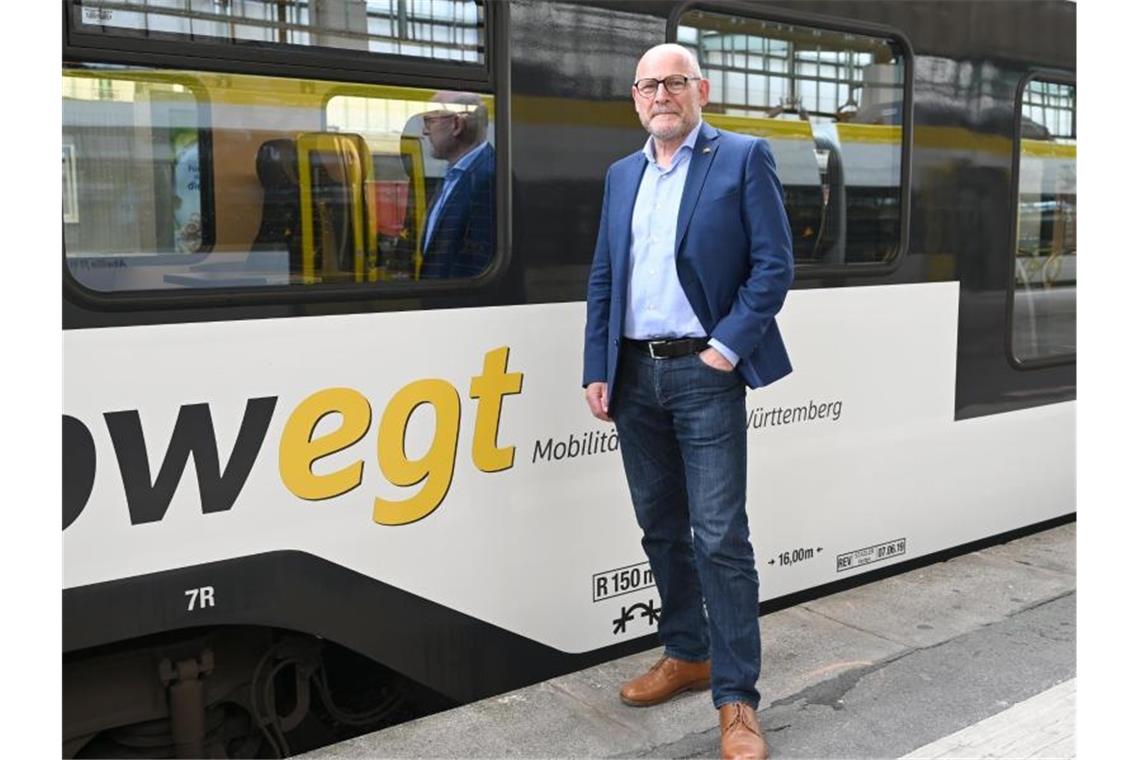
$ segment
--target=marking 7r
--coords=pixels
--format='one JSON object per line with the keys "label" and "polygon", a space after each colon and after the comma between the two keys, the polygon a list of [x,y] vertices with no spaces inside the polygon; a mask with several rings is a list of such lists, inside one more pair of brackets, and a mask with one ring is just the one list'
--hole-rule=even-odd
{"label": "marking 7r", "polygon": [[214,588],[210,586],[185,590],[184,595],[189,597],[188,611],[194,611],[196,603],[198,609],[203,609],[207,607],[214,607],[215,603],[214,596]]}

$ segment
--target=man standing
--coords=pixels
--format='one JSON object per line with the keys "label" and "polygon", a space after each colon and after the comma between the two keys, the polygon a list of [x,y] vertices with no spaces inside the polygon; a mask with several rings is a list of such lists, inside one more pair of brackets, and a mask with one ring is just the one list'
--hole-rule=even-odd
{"label": "man standing", "polygon": [[481,274],[491,262],[495,247],[495,153],[487,139],[487,109],[479,95],[468,93],[442,93],[434,98],[444,106],[423,115],[423,132],[430,142],[432,157],[448,161],[448,168],[442,184],[430,202],[421,245],[423,260],[419,275],[422,279],[467,278]]}
{"label": "man standing", "polygon": [[708,103],[709,87],[694,55],[681,45],[665,44],[647,50],[637,66],[632,96],[639,118],[650,135],[643,149],[614,163],[607,173],[599,232],[589,281],[583,383],[593,416],[616,423],[626,475],[642,539],[663,604],[659,630],[666,654],[650,671],[622,686],[622,701],[639,706],[658,704],[685,690],[712,687],[713,703],[719,711],[723,757],[766,758],[767,748],[756,715],[760,661],[758,580],[745,510],[746,446],[745,388],[767,385],[792,371],[775,320],[793,278],[791,237],[772,155],[765,140],[715,130],[701,120],[701,107]]}

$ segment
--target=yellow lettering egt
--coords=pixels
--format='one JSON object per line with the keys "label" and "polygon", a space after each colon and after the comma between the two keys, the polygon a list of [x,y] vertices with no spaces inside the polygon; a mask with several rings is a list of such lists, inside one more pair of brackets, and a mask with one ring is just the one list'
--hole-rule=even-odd
{"label": "yellow lettering egt", "polygon": [[[428,516],[439,507],[450,489],[456,464],[460,417],[460,395],[452,384],[442,379],[417,380],[400,389],[390,400],[381,418],[375,447],[380,471],[392,485],[403,488],[420,485],[419,491],[406,500],[374,498],[373,521],[382,525],[406,525]],[[368,400],[359,392],[350,388],[328,388],[312,394],[299,404],[286,422],[279,445],[279,469],[283,484],[295,495],[305,500],[324,500],[344,495],[361,485],[364,462],[359,459],[331,473],[318,475],[311,470],[316,461],[351,447],[364,437],[371,425],[372,413]],[[485,353],[482,374],[471,378],[470,397],[478,402],[471,450],[472,462],[479,471],[492,473],[513,467],[515,446],[498,447],[498,435],[504,395],[520,394],[524,373],[507,371],[509,348],[504,346]],[[409,459],[405,448],[407,430],[414,412],[427,403],[435,414],[435,429],[428,451],[419,459]],[[329,414],[339,414],[342,423],[334,430],[314,439],[317,424]]]}

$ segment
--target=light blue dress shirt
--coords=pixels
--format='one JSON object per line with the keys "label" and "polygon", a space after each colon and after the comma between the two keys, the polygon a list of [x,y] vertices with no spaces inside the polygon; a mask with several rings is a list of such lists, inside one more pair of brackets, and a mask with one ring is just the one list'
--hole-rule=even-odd
{"label": "light blue dress shirt", "polygon": [[425,229],[422,246],[423,251],[427,251],[440,214],[445,205],[448,198],[462,176],[476,159],[481,151],[488,145],[488,141],[484,141],[465,154],[461,158],[448,168],[445,174],[443,185],[429,213]]}
{"label": "light blue dress shirt", "polygon": [[[652,135],[642,149],[648,163],[643,173],[633,211],[631,229],[629,290],[624,321],[624,337],[640,340],[659,338],[704,337],[706,333],[684,293],[677,274],[675,255],[676,232],[681,200],[693,151],[701,126],[699,121],[674,154],[671,166],[658,166]],[[735,366],[740,358],[715,338],[708,342]]]}

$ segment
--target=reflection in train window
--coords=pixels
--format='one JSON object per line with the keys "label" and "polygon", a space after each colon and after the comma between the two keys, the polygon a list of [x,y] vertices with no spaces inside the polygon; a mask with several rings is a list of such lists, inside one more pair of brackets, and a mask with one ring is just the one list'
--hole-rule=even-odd
{"label": "reflection in train window", "polygon": [[100,33],[121,36],[194,41],[210,40],[253,46],[293,45],[394,55],[457,62],[480,63],[484,62],[484,9],[482,0],[249,0],[218,2],[211,0],[72,0],[72,17],[76,28],[86,33]]}
{"label": "reflection in train window", "polygon": [[1020,362],[1070,357],[1076,354],[1076,94],[1074,85],[1031,79],[1022,91],[1021,108],[1016,241],[1014,256],[1011,343],[1013,355]]}
{"label": "reflection in train window", "polygon": [[491,124],[492,98],[471,93],[266,77],[118,67],[88,66],[63,70],[64,224],[66,262],[81,285],[102,292],[202,288],[368,283],[382,281],[472,278],[489,268],[495,252],[494,153]]}
{"label": "reflection in train window", "polygon": [[712,126],[763,137],[770,142],[784,190],[796,262],[831,265],[886,262],[897,256],[901,241],[902,125],[905,61],[900,44],[891,39],[691,10],[681,17],[676,40],[696,53],[712,90],[703,116]]}

